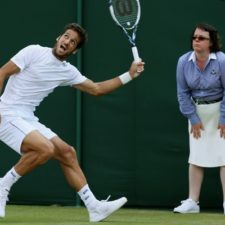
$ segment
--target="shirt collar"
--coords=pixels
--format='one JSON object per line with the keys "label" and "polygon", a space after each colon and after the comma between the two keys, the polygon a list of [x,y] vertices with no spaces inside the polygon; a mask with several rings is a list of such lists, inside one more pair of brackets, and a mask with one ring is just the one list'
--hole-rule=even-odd
{"label": "shirt collar", "polygon": [[[188,60],[189,61],[193,60],[191,61],[196,62],[196,56],[194,51],[193,51],[190,56]],[[209,56],[208,61],[212,59],[217,59],[217,57],[215,53],[210,53]]]}

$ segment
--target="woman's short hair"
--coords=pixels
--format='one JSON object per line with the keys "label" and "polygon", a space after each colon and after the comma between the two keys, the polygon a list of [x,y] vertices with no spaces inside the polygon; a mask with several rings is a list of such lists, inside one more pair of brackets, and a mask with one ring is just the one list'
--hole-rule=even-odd
{"label": "woman's short hair", "polygon": [[191,36],[191,47],[193,50],[192,42],[192,38],[194,34],[194,33],[197,28],[202,30],[205,31],[209,32],[210,42],[213,44],[210,47],[210,52],[217,52],[221,50],[222,46],[221,39],[219,34],[216,28],[209,24],[205,23],[200,23],[198,24],[197,24],[195,28],[193,30]]}

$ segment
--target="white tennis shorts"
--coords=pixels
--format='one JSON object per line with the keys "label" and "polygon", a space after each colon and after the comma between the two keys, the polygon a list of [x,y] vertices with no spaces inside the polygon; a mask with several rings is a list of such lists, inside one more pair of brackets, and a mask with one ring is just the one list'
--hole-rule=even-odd
{"label": "white tennis shorts", "polygon": [[56,134],[44,125],[37,121],[35,118],[26,120],[20,117],[14,116],[3,116],[1,117],[0,126],[0,140],[18,153],[21,154],[21,146],[24,139],[30,132],[36,130],[38,131],[44,136],[48,139],[50,139],[58,135],[56,135]]}

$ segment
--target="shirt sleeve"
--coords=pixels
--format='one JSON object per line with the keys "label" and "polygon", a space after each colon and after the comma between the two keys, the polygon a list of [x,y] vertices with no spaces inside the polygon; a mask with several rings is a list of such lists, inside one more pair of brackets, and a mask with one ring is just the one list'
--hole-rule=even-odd
{"label": "shirt sleeve", "polygon": [[40,45],[30,45],[26,47],[21,50],[15,55],[11,58],[11,61],[15,63],[21,70],[25,70],[23,69],[25,68],[30,65],[30,64],[33,60],[35,55],[38,55],[34,53],[37,51],[38,51],[39,47],[38,46]]}
{"label": "shirt sleeve", "polygon": [[180,110],[183,115],[189,119],[192,125],[196,124],[201,123],[199,116],[197,115],[196,108],[192,101],[191,96],[191,91],[186,81],[184,72],[185,68],[184,65],[187,59],[187,55],[186,57],[181,57],[178,61],[176,73],[177,85],[177,94],[179,105]]}
{"label": "shirt sleeve", "polygon": [[221,73],[221,82],[223,89],[223,97],[220,108],[220,115],[219,124],[225,125],[225,55],[222,53],[218,53],[217,55],[220,67]]}
{"label": "shirt sleeve", "polygon": [[67,80],[63,82],[60,86],[70,86],[82,83],[86,80],[87,80],[87,77],[86,77],[80,73],[80,71],[74,66],[69,63],[67,63],[68,68],[69,66],[69,71]]}

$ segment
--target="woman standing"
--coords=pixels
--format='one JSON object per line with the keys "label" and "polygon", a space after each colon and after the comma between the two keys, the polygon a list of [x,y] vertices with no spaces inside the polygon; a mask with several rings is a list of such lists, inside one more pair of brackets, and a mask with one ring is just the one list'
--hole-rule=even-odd
{"label": "woman standing", "polygon": [[220,175],[223,191],[223,205],[225,214],[225,100],[224,96],[225,92],[225,54],[221,52],[221,44],[218,32],[213,26],[203,23],[196,26],[193,31],[191,37],[191,44],[192,50],[180,57],[177,66],[177,93],[180,110],[183,115],[188,118],[189,124],[189,141],[190,145],[189,166],[189,194],[188,199],[182,201],[180,206],[174,208],[174,212],[183,213],[200,213],[199,201],[199,197],[204,174],[204,167],[220,167]]}

